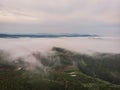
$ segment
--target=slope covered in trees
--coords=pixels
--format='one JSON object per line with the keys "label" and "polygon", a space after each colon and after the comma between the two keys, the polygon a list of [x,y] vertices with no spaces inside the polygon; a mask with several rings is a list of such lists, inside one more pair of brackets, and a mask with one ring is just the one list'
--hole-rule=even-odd
{"label": "slope covered in trees", "polygon": [[53,47],[55,48],[52,48],[52,54],[45,56],[37,52],[38,53],[32,53],[33,58],[34,57],[41,63],[42,67],[38,66],[33,70],[32,71],[27,69],[26,69],[29,65],[21,59],[17,59],[17,64],[14,60],[10,60],[13,62],[9,62],[11,61],[6,59],[11,59],[12,58],[7,58],[6,54],[2,52],[0,54],[0,90],[57,90],[106,90],[119,90],[120,88],[120,77],[119,79],[120,73],[120,54],[96,53],[92,55],[90,55],[82,54],[70,51],[62,48],[57,47]]}

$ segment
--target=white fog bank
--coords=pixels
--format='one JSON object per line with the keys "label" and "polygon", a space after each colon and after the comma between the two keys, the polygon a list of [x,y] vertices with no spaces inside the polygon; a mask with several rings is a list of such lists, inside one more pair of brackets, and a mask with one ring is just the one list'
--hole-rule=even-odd
{"label": "white fog bank", "polygon": [[65,48],[69,50],[76,51],[74,52],[87,53],[95,52],[108,53],[120,53],[120,38],[111,38],[113,37],[107,38],[95,38],[79,37],[75,37],[71,38],[9,38],[11,39],[7,38],[0,38],[0,50],[3,50],[8,52],[14,57],[28,56],[29,55],[33,52],[37,52],[36,51],[40,52],[45,53],[51,50],[51,48],[55,46],[58,47]]}

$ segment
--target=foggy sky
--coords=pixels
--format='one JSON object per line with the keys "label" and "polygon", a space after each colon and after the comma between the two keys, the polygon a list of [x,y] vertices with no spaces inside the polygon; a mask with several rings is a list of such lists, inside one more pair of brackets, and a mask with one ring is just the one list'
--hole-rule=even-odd
{"label": "foggy sky", "polygon": [[120,10],[119,12],[120,4],[120,0],[0,0],[0,33],[84,33],[91,34],[110,35],[120,35]]}

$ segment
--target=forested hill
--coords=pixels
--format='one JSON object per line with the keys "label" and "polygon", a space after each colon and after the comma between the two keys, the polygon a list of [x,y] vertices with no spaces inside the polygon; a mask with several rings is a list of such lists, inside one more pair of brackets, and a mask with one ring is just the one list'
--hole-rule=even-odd
{"label": "forested hill", "polygon": [[106,90],[120,90],[120,54],[99,53],[96,53],[93,55],[82,54],[70,51],[62,48],[57,47],[53,47],[55,48],[52,48],[52,54],[46,56],[42,55],[38,52],[32,54],[40,63],[41,67],[39,65],[35,67],[35,70],[28,70],[29,64],[30,63],[25,62],[22,58],[17,59],[16,58],[17,62],[13,60],[14,61],[10,62],[9,58],[5,58],[8,57],[2,51],[0,54],[0,90],[57,90]]}

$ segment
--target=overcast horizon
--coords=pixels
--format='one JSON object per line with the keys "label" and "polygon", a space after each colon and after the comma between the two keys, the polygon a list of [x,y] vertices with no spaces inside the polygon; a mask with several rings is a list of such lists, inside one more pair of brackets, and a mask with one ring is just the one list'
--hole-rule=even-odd
{"label": "overcast horizon", "polygon": [[120,0],[43,0],[0,0],[0,33],[5,33],[12,34],[16,33],[23,34],[27,34],[46,33],[69,33],[88,34],[93,34],[105,36],[120,36],[120,10],[119,12],[120,4]]}

